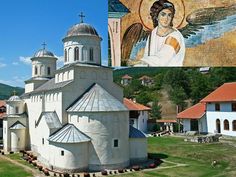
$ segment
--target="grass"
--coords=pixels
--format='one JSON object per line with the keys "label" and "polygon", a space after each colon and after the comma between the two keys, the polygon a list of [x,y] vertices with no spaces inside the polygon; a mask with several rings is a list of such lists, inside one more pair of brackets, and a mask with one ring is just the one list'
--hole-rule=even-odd
{"label": "grass", "polygon": [[[199,177],[232,177],[236,176],[236,148],[227,144],[223,143],[202,144],[198,143],[184,142],[183,138],[175,137],[154,137],[152,138],[148,138],[148,152],[154,154],[160,158],[170,162],[180,163],[189,165],[182,167],[176,167],[165,169],[158,168],[152,171],[142,171],[128,174],[120,175],[126,177],[143,177],[141,176],[150,177],[180,177],[184,176]],[[213,160],[217,160],[217,164],[214,168],[211,164]],[[167,164],[164,162],[160,167],[167,166],[171,167],[171,164]]]}
{"label": "grass", "polygon": [[22,154],[20,153],[13,153],[15,154],[11,154],[5,155],[11,159],[16,161],[20,163],[29,167],[33,168],[35,167],[31,164],[30,164],[26,161],[22,159]]}
{"label": "grass", "polygon": [[0,156],[0,177],[16,177],[14,176],[21,177],[30,177],[33,175],[27,172],[23,169],[20,167],[19,167],[12,163],[4,159],[3,160]]}

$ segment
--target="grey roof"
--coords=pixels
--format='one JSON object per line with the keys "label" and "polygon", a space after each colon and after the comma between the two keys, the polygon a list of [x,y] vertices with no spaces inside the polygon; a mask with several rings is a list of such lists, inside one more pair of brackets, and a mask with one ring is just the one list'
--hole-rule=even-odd
{"label": "grey roof", "polygon": [[145,133],[144,133],[141,131],[137,129],[130,125],[129,130],[129,138],[146,138],[146,137]]}
{"label": "grey roof", "polygon": [[76,143],[87,142],[91,140],[90,137],[89,137],[83,133],[77,128],[72,124],[67,124],[64,126],[59,130],[52,135],[50,136],[48,140],[52,142],[63,143]]}
{"label": "grey roof", "polygon": [[55,57],[53,53],[44,49],[41,49],[35,53],[34,56],[35,57]]}
{"label": "grey roof", "polygon": [[11,129],[25,129],[26,128],[25,125],[23,125],[20,121],[16,121],[10,128]]}
{"label": "grey roof", "polygon": [[56,112],[55,111],[53,112],[42,112],[36,124],[37,126],[42,118],[43,117],[44,117],[47,124],[50,129],[53,128],[61,128],[62,126],[61,122],[60,121]]}
{"label": "grey roof", "polygon": [[88,24],[84,23],[81,23],[77,24],[71,27],[68,31],[66,37],[74,36],[83,35],[90,35],[99,36],[96,30],[95,29],[95,28]]}
{"label": "grey roof", "polygon": [[6,101],[22,101],[19,96],[15,95],[13,96],[12,96]]}
{"label": "grey roof", "polygon": [[113,111],[126,111],[128,110],[121,102],[111,95],[103,88],[98,84],[93,84],[88,90],[73,103],[71,104],[67,110],[69,112],[97,112],[106,111],[104,112]]}
{"label": "grey roof", "polygon": [[31,93],[44,91],[53,90],[59,88],[61,88],[72,82],[72,80],[68,81],[61,82],[59,83],[55,83],[55,78],[53,78],[51,79],[42,85],[32,92]]}

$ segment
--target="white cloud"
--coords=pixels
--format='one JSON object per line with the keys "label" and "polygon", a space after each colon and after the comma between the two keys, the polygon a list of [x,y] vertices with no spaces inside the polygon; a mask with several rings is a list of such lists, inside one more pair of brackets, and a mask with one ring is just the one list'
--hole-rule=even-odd
{"label": "white cloud", "polygon": [[64,62],[64,56],[55,56],[58,58],[57,63],[57,68],[59,68],[63,66]]}
{"label": "white cloud", "polygon": [[1,83],[12,86],[16,87],[14,86],[20,87],[24,87],[24,81],[25,81],[27,77],[22,77],[24,76],[18,77],[20,76],[14,76],[12,79],[8,80],[0,80],[0,84]]}
{"label": "white cloud", "polygon": [[103,67],[104,66],[108,66],[108,59],[103,59],[102,62]]}
{"label": "white cloud", "polygon": [[19,65],[19,63],[17,62],[13,62],[12,65]]}
{"label": "white cloud", "polygon": [[25,63],[23,64],[31,65],[31,61],[30,58],[32,57],[26,57],[20,56],[19,58],[20,62]]}
{"label": "white cloud", "polygon": [[5,67],[7,65],[4,63],[0,63],[0,68]]}

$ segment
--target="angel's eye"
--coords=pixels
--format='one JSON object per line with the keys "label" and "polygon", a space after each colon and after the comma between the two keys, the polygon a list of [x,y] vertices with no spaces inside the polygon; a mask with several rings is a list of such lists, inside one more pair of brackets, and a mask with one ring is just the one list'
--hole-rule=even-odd
{"label": "angel's eye", "polygon": [[167,15],[166,14],[165,12],[161,12],[161,16],[163,17]]}

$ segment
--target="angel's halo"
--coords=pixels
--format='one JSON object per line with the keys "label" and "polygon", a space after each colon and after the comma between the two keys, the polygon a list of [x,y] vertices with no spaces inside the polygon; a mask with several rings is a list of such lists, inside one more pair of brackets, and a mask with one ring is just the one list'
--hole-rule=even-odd
{"label": "angel's halo", "polygon": [[[153,23],[150,14],[150,9],[152,5],[156,0],[141,0],[139,6],[138,13],[140,20],[142,24],[146,30],[152,30],[153,28]],[[184,0],[168,0],[174,4],[176,12],[175,11],[175,16],[173,20],[173,24],[175,28],[179,28],[182,24],[184,22],[185,16],[185,9]]]}

